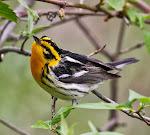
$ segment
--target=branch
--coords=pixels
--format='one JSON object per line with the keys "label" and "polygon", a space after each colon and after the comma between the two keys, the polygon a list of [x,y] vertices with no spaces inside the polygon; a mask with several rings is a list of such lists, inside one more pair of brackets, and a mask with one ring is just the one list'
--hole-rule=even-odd
{"label": "branch", "polygon": [[[122,20],[120,27],[118,38],[116,49],[116,51],[113,57],[113,60],[116,61],[119,57],[120,54],[119,53],[123,43],[124,34],[125,30],[125,22],[126,21]],[[118,84],[119,80],[117,79],[115,79],[111,81],[111,99],[116,102],[117,102],[118,98]],[[110,118],[109,118],[110,120],[115,119],[117,120],[118,118],[118,112],[115,110],[111,110],[110,113]],[[114,127],[118,127],[114,125],[115,126],[111,129],[113,130],[116,128]]]}
{"label": "branch", "polygon": [[89,6],[84,4],[75,3],[63,1],[53,0],[36,0],[39,1],[45,2],[57,5],[61,7],[71,7],[78,8],[82,9],[80,8],[85,9],[96,12],[101,11],[108,15],[109,17],[113,17],[117,15],[118,15],[118,11],[116,15],[116,12],[114,13],[112,13],[108,11],[101,7],[97,8],[96,6],[94,7]]}
{"label": "branch", "polygon": [[[68,15],[90,15],[99,16],[103,16],[107,15],[103,12],[96,12],[85,10],[84,9],[80,11],[78,10],[73,10],[69,9],[68,11],[68,9],[64,9],[65,14]],[[60,9],[48,9],[46,10],[34,10],[39,16],[46,15],[50,12],[52,12],[58,14],[59,10]],[[17,16],[22,17],[27,16],[27,12],[25,11],[18,11],[16,12]]]}
{"label": "branch", "polygon": [[103,50],[106,46],[105,44],[103,47],[97,50],[96,50],[88,55],[86,56],[90,56],[90,57],[98,53]]}
{"label": "branch", "polygon": [[12,123],[7,122],[4,120],[0,118],[0,123],[1,123],[9,128],[17,133],[21,135],[31,135],[28,133],[26,133],[20,129],[11,124]]}
{"label": "branch", "polygon": [[97,9],[98,8],[94,8],[83,4],[77,4],[70,2],[65,1],[51,0],[36,0],[39,1],[45,2],[57,5],[63,7],[73,7],[87,9],[93,11],[95,11],[96,13]]}
{"label": "branch", "polygon": [[[129,116],[133,118],[139,119],[140,120],[146,123],[147,124],[145,121],[146,120],[148,122],[150,122],[150,118],[148,117],[146,117],[142,115],[141,114],[142,118],[136,113],[134,113],[132,114],[127,111],[121,111],[123,112]],[[98,97],[104,101],[108,103],[119,104],[114,101],[105,96],[98,91],[97,90],[93,90],[92,93],[93,93]],[[144,120],[143,121],[143,119],[144,119]]]}
{"label": "branch", "polygon": [[119,33],[117,44],[116,50],[116,54],[115,54],[117,58],[119,55],[119,53],[123,43],[123,39],[125,30],[125,22],[126,21],[122,20]]}
{"label": "branch", "polygon": [[31,52],[27,50],[25,50],[21,51],[21,49],[16,47],[10,46],[6,46],[8,47],[4,47],[0,48],[0,54],[11,52],[13,52],[21,54],[27,56],[31,56]]}
{"label": "branch", "polygon": [[145,121],[145,117],[144,119],[143,116],[139,113],[141,112],[137,112],[137,113],[142,120],[149,126],[150,126],[150,121],[149,123],[146,119]]}
{"label": "branch", "polygon": [[130,52],[134,50],[142,47],[142,45],[143,47],[145,43],[143,42],[137,44],[136,45],[126,49],[120,51],[120,54],[124,54]]}
{"label": "branch", "polygon": [[26,42],[29,38],[28,35],[24,40],[22,44],[20,49],[21,49],[22,52],[24,50],[24,46]]}
{"label": "branch", "polygon": [[131,1],[128,1],[133,4],[146,13],[150,13],[150,6],[148,4],[141,0],[139,0],[135,2]]}
{"label": "branch", "polygon": [[119,123],[117,119],[115,118],[113,118],[107,122],[105,126],[104,124],[104,128],[103,126],[99,131],[100,132],[108,131],[112,131],[116,128],[120,126],[125,126],[125,123]]}
{"label": "branch", "polygon": [[3,26],[0,31],[0,40],[1,38],[1,37],[4,31],[10,22],[8,19],[7,22],[6,20]]}

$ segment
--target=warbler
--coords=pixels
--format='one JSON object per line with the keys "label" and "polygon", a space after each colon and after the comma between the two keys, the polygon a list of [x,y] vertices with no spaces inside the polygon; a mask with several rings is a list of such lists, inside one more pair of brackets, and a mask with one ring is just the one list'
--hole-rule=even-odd
{"label": "warbler", "polygon": [[96,89],[103,81],[110,79],[114,79],[120,77],[119,75],[108,72],[112,70],[118,71],[121,71],[120,67],[133,63],[137,62],[138,60],[134,58],[130,58],[122,60],[109,63],[104,63],[101,61],[91,57],[74,53],[73,52],[62,49],[60,49],[52,39],[46,36],[42,36],[41,38],[36,38],[38,37],[34,36],[33,37],[35,41],[32,45],[32,50],[30,63],[31,65],[31,71],[33,76],[36,81],[40,86],[54,97],[66,100],[73,100],[73,101],[86,95],[91,91]]}

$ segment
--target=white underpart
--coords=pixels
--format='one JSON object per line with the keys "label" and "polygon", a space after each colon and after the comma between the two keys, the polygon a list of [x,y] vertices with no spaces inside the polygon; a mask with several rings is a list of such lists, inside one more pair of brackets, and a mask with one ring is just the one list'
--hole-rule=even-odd
{"label": "white underpart", "polygon": [[86,73],[88,73],[88,71],[79,71],[81,72],[77,72],[72,76],[75,77],[79,77],[85,74]]}
{"label": "white underpart", "polygon": [[[69,83],[68,84],[58,81],[55,77],[54,73],[52,72],[50,72],[50,76],[47,76],[51,79],[51,81],[52,79],[55,84],[56,85],[63,88],[68,89],[77,89],[84,92],[88,92],[93,90],[97,88],[102,82],[95,84],[83,84]],[[66,93],[66,90],[61,90],[62,93]],[[74,93],[74,91],[69,91],[72,93]]]}
{"label": "white underpart", "polygon": [[65,59],[71,62],[82,64],[81,62],[72,58],[68,56],[64,57],[67,58]]}

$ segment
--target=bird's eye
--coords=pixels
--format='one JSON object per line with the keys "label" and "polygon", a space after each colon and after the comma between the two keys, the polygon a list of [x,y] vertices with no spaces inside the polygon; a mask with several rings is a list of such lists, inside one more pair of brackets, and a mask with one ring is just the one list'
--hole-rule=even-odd
{"label": "bird's eye", "polygon": [[48,48],[46,48],[46,51],[50,51],[50,49]]}

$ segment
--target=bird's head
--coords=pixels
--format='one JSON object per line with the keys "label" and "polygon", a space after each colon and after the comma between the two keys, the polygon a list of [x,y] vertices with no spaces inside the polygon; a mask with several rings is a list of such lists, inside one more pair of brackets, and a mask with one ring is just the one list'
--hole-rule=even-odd
{"label": "bird's head", "polygon": [[50,62],[51,66],[55,66],[61,58],[61,51],[53,40],[46,36],[42,36],[41,38],[35,37],[37,36],[33,36],[33,37],[35,41],[32,45],[32,51],[31,58],[32,56],[37,57],[35,58],[41,61],[46,62],[48,62],[46,61]]}

